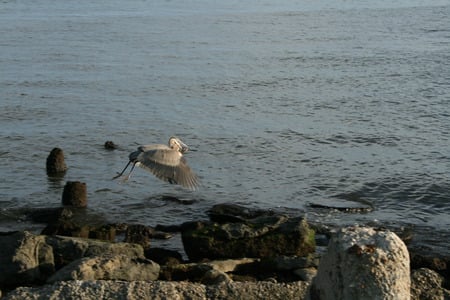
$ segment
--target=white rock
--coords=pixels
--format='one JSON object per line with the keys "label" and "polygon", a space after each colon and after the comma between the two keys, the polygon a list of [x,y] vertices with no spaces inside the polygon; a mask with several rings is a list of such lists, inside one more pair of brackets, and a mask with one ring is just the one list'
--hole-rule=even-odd
{"label": "white rock", "polygon": [[395,233],[388,231],[377,231],[372,228],[351,227],[339,230],[330,241],[327,252],[321,259],[317,275],[314,279],[310,292],[310,298],[324,300],[330,299],[337,300],[367,299],[400,300],[410,300],[410,271],[409,254],[405,245]]}

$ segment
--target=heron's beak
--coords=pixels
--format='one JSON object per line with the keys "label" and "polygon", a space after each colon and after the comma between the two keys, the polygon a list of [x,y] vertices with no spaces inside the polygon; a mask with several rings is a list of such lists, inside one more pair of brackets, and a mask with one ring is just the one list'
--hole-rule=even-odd
{"label": "heron's beak", "polygon": [[181,152],[182,153],[184,153],[188,151],[189,149],[187,145],[182,142],[180,142]]}

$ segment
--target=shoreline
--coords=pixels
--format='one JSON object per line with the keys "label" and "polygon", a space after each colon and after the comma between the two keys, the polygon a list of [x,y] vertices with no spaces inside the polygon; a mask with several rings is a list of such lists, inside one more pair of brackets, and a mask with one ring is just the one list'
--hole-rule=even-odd
{"label": "shoreline", "polygon": [[[54,220],[38,235],[26,233],[33,240],[41,240],[40,245],[49,245],[52,250],[49,275],[53,276],[72,263],[74,258],[65,259],[58,265],[55,260],[57,255],[64,257],[68,255],[57,252],[65,248],[59,243],[84,244],[80,249],[94,247],[121,247],[119,251],[133,251],[133,255],[127,252],[126,257],[138,257],[158,264],[158,268],[146,279],[142,277],[130,278],[119,284],[122,292],[127,291],[133,286],[139,286],[140,292],[149,294],[156,289],[166,289],[167,294],[179,290],[195,292],[199,295],[198,299],[214,299],[214,291],[219,290],[218,285],[228,284],[228,290],[245,290],[250,290],[260,294],[268,290],[277,290],[284,295],[284,299],[298,299],[299,293],[303,293],[301,299],[305,299],[307,291],[316,273],[322,255],[327,252],[327,244],[335,233],[334,229],[315,224],[305,223],[302,217],[297,219],[278,215],[272,211],[254,210],[231,204],[222,204],[209,211],[210,220],[194,221],[179,225],[150,227],[136,224],[109,224],[97,227],[81,226],[73,222],[76,211],[66,207],[40,211],[34,215]],[[87,281],[83,277],[59,280],[50,280],[46,274],[44,282],[40,279],[31,285],[38,285],[33,288],[20,288],[21,284],[13,284],[2,290],[24,296],[24,293],[44,293],[76,286],[85,286],[87,292],[100,287],[104,288],[124,280],[119,278],[98,278],[94,276]],[[442,278],[440,289],[447,294],[450,283],[448,267],[450,263],[450,256],[418,253],[408,248],[412,276],[426,272],[425,278]],[[185,249],[188,259],[183,254],[165,247],[154,247],[153,241],[160,239],[164,245],[174,236],[181,233],[182,245],[199,242],[203,246],[203,234],[208,234],[207,239],[214,238],[219,241],[206,251],[195,252],[201,246],[194,246],[195,249]],[[300,230],[305,237],[304,241],[310,240],[307,232],[314,232],[314,248],[308,248],[301,244],[293,248],[283,242],[279,235],[286,236],[290,242],[298,239],[290,236],[293,229],[303,222],[310,229]],[[239,238],[238,253],[233,255],[233,246],[224,254],[219,250],[228,248],[232,240],[226,239],[225,244],[220,241],[224,228],[228,228],[235,239],[241,235],[244,239]],[[114,260],[116,264],[123,264],[124,269],[140,268],[132,264],[128,265],[126,258],[122,257]],[[272,238],[266,238],[269,229],[286,227],[274,235],[276,243],[272,244]],[[399,233],[405,243],[411,241],[411,235],[407,232]],[[4,239],[16,234],[25,234],[20,231],[14,233],[1,233],[0,238]],[[254,252],[252,244],[247,248],[248,241],[253,239],[260,250]],[[187,239],[188,233],[192,231],[194,240]],[[415,289],[423,293],[423,287],[418,287],[415,282]],[[101,260],[97,265],[111,264]],[[213,233],[210,228],[223,228]],[[240,258],[240,252],[249,254]],[[123,236],[123,241],[115,241]],[[229,266],[221,270],[225,264]],[[306,261],[303,257],[310,257]],[[12,297],[6,299],[20,299]]]}

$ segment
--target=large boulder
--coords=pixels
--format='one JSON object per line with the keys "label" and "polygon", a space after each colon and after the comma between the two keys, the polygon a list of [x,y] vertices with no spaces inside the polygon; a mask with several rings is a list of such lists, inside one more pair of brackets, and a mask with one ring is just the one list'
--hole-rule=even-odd
{"label": "large boulder", "polygon": [[409,254],[405,245],[395,233],[388,231],[377,231],[372,228],[352,227],[341,229],[332,237],[326,254],[321,258],[317,275],[314,279],[311,287],[310,298],[324,300],[331,299],[338,300],[367,299],[410,299],[410,266]]}
{"label": "large boulder", "polygon": [[200,260],[206,258],[212,259],[231,258],[254,257],[272,257],[281,255],[296,256],[305,256],[315,251],[315,246],[314,231],[310,229],[306,220],[300,217],[292,218],[282,215],[275,215],[271,216],[261,216],[241,222],[227,223],[223,224],[206,222],[199,222],[184,224],[182,227],[182,239],[185,251],[190,259],[194,261]]}
{"label": "large boulder", "polygon": [[147,259],[139,258],[131,258],[125,255],[103,255],[105,256],[87,257],[76,260],[61,269],[48,279],[47,282],[51,283],[59,281],[76,280],[120,280],[131,281],[142,280],[146,281],[155,280],[159,277],[160,266],[152,261]]}
{"label": "large boulder", "polygon": [[14,233],[0,236],[0,287],[5,287],[16,286],[21,284],[40,283],[50,274],[54,272],[54,260],[52,247],[45,243],[45,236],[36,236],[28,232],[16,232]]}

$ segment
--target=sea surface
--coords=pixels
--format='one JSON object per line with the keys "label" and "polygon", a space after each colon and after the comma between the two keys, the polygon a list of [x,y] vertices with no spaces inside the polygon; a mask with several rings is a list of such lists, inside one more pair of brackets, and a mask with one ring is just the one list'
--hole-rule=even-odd
{"label": "sea surface", "polygon": [[[450,236],[450,0],[423,1],[351,0],[246,1],[186,0],[76,0],[2,0],[0,5],[0,225],[2,231],[24,228],[37,230],[42,225],[30,223],[23,215],[25,209],[59,207],[63,188],[66,181],[81,181],[87,183],[88,199],[86,218],[150,225],[168,225],[206,218],[206,212],[212,205],[225,202],[304,215],[311,220],[334,225],[370,224],[413,228],[416,237],[431,247],[438,247],[448,254]],[[166,143],[171,135],[179,136],[192,150],[185,155],[188,163],[201,179],[202,189],[192,192],[158,180],[151,174],[139,168],[126,184],[112,179],[127,163],[129,153],[141,144]],[[55,146],[63,149],[69,169],[63,179],[48,178],[45,172],[46,157]],[[331,208],[368,205],[373,211],[353,213]],[[106,151],[102,145],[110,139],[120,147],[116,151]]]}

